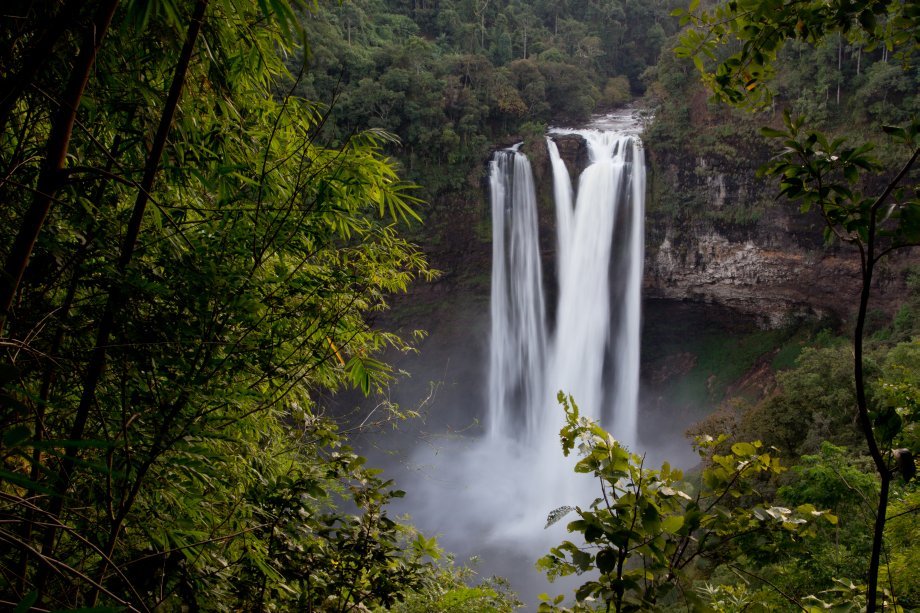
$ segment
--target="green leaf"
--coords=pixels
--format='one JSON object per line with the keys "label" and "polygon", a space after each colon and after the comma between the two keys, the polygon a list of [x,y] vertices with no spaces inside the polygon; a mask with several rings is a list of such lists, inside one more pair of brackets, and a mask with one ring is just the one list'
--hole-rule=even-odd
{"label": "green leaf", "polygon": [[37,591],[32,591],[25,596],[25,598],[18,603],[13,611],[15,613],[26,613],[31,610],[33,606],[37,601],[39,595]]}
{"label": "green leaf", "polygon": [[366,397],[370,392],[370,375],[363,361],[360,357],[356,356],[349,361],[349,369],[353,384],[361,390]]}
{"label": "green leaf", "polygon": [[876,17],[872,10],[866,9],[859,13],[858,19],[863,28],[870,31],[875,29],[877,22]]}
{"label": "green leaf", "polygon": [[903,420],[894,407],[886,407],[880,411],[874,421],[875,430],[882,441],[889,442],[893,440],[902,429]]}
{"label": "green leaf", "polygon": [[741,457],[745,457],[753,455],[756,453],[756,448],[751,443],[745,442],[740,442],[732,445],[731,449],[734,454]]}
{"label": "green leaf", "polygon": [[682,515],[672,515],[664,518],[661,522],[661,531],[668,533],[675,534],[684,526],[685,519]]}
{"label": "green leaf", "polygon": [[776,129],[768,127],[761,127],[760,131],[762,135],[768,138],[788,138],[789,134],[781,130]]}
{"label": "green leaf", "polygon": [[645,532],[649,534],[657,533],[660,529],[660,514],[656,508],[652,505],[648,504],[641,510],[641,529]]}
{"label": "green leaf", "polygon": [[602,573],[607,574],[611,572],[615,569],[617,561],[617,554],[613,549],[605,548],[597,553],[596,558],[596,563],[598,570]]}
{"label": "green leaf", "polygon": [[19,474],[0,469],[0,481],[6,481],[20,487],[35,491],[47,495],[52,496],[56,495],[54,491],[38,483]]}
{"label": "green leaf", "polygon": [[576,601],[582,602],[595,593],[600,586],[597,582],[590,581],[576,588]]}
{"label": "green leaf", "polygon": [[575,548],[571,553],[573,563],[580,571],[584,572],[592,569],[593,555]]}
{"label": "green leaf", "polygon": [[905,141],[907,138],[907,131],[903,128],[898,126],[888,125],[883,125],[882,129],[885,133]]}
{"label": "green leaf", "polygon": [[850,182],[854,183],[858,180],[859,176],[858,170],[855,166],[851,165],[846,165],[843,169],[845,178]]}

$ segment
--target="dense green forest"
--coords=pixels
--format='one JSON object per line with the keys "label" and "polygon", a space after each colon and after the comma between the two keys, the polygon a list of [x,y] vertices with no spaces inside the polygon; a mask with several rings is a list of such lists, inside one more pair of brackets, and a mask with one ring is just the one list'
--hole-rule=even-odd
{"label": "dense green forest", "polygon": [[382,128],[401,136],[397,153],[409,178],[420,183],[428,196],[463,186],[468,169],[480,165],[495,143],[514,137],[552,122],[578,123],[599,109],[621,105],[646,91],[645,74],[657,62],[664,40],[676,32],[678,24],[668,12],[683,3],[674,1],[649,3],[636,0],[579,3],[466,0],[455,2],[389,2],[362,0],[342,4],[305,21],[308,40],[313,42],[299,94],[330,107],[329,133],[340,140],[357,129]]}
{"label": "dense green forest", "polygon": [[774,362],[775,390],[765,398],[711,398],[714,414],[695,428],[701,464],[691,472],[651,468],[578,413],[577,400],[559,395],[568,419],[561,438],[564,453],[582,453],[577,470],[598,476],[600,497],[590,509],[560,509],[551,516],[585,538],[561,544],[538,563],[552,577],[593,571],[575,594],[545,599],[540,610],[909,610],[920,606],[920,492],[913,477],[920,448],[920,269],[894,318],[871,311],[872,276],[888,253],[920,241],[918,196],[920,8],[908,0],[740,0],[726,3],[667,1],[363,0],[317,4],[292,0],[11,0],[0,12],[0,222],[4,266],[0,286],[0,607],[19,611],[84,610],[511,611],[521,603],[502,579],[484,579],[440,551],[435,540],[388,514],[387,503],[404,494],[349,447],[349,431],[328,413],[328,394],[347,387],[382,400],[373,424],[403,421],[413,411],[386,402],[381,390],[396,373],[381,356],[413,350],[414,334],[401,337],[372,325],[396,294],[436,277],[419,243],[444,239],[422,223],[457,194],[478,190],[470,181],[496,144],[541,139],[548,124],[584,122],[590,115],[635,101],[655,116],[644,135],[652,165],[668,156],[712,160],[739,174],[764,166],[764,196],[715,215],[702,193],[678,193],[652,181],[650,211],[677,219],[748,223],[770,206],[797,206],[821,213],[828,235],[861,262],[863,292],[851,323],[787,334]]}

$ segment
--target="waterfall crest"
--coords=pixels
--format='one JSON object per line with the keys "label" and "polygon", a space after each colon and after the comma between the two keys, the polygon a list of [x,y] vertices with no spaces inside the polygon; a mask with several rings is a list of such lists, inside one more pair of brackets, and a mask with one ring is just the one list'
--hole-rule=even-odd
{"label": "waterfall crest", "polygon": [[[645,172],[643,152],[637,138],[618,130],[553,130],[546,139],[553,173],[557,234],[558,301],[553,336],[548,335],[538,243],[535,191],[530,166],[522,152],[499,151],[491,163],[493,246],[492,323],[490,375],[490,430],[494,435],[526,432],[525,440],[554,446],[563,415],[554,398],[558,389],[573,396],[585,414],[603,422],[620,441],[633,448],[637,443],[637,428],[641,281],[644,253],[643,235]],[[576,193],[552,136],[561,134],[578,135],[587,142],[590,164],[580,175]]]}

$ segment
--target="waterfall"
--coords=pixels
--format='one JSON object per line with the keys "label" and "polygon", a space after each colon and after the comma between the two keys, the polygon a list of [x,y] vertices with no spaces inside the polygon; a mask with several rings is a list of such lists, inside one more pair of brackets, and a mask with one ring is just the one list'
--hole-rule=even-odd
{"label": "waterfall", "polygon": [[644,264],[644,204],[646,185],[644,157],[640,146],[634,139],[627,143],[629,154],[624,161],[623,172],[629,175],[629,185],[620,198],[626,199],[625,207],[629,214],[627,224],[627,237],[625,247],[627,270],[623,278],[624,287],[622,315],[619,319],[619,327],[614,353],[619,356],[616,392],[612,406],[614,412],[612,430],[622,433],[621,438],[629,445],[635,446],[638,442],[638,409],[640,358],[641,298],[642,277]]}
{"label": "waterfall", "polygon": [[[620,130],[553,130],[546,139],[553,172],[557,233],[558,300],[552,338],[547,331],[537,232],[536,199],[532,175],[525,156],[517,151],[497,152],[491,168],[493,224],[493,271],[489,417],[493,435],[525,431],[529,440],[537,440],[544,446],[554,445],[563,414],[554,399],[557,389],[573,396],[584,413],[601,421],[620,440],[633,448],[637,443],[637,424],[641,279],[644,254],[643,228],[645,179],[644,157],[638,139]],[[580,176],[576,193],[553,138],[554,134],[577,134],[587,142],[590,163]]]}
{"label": "waterfall", "polygon": [[573,189],[567,168],[559,153],[557,145],[551,138],[547,136],[546,141],[550,157],[554,181],[554,197],[556,214],[557,234],[557,259],[561,262],[566,260],[568,252],[568,242],[571,237],[571,228],[573,221]]}
{"label": "waterfall", "polygon": [[[639,141],[623,131],[638,126],[622,121],[613,126],[575,132],[588,144],[590,164],[579,176],[576,191],[557,148],[558,129],[550,132],[546,143],[552,167],[557,235],[543,238],[543,246],[556,244],[555,279],[544,278],[540,249],[537,196],[529,161],[517,148],[496,152],[489,165],[493,228],[493,246],[487,435],[481,438],[449,437],[416,447],[411,478],[418,482],[411,509],[426,531],[443,534],[445,546],[458,553],[482,555],[487,572],[509,576],[521,594],[570,592],[584,577],[560,578],[551,588],[532,562],[568,537],[565,521],[543,529],[548,512],[565,505],[586,508],[599,492],[596,478],[572,471],[578,458],[562,456],[558,435],[564,417],[555,395],[561,389],[574,396],[584,414],[599,420],[623,443],[635,447],[639,362],[640,288],[643,260],[643,203],[645,184],[643,154]],[[548,308],[544,287],[558,287],[557,303]],[[419,471],[432,477],[418,480]]]}
{"label": "waterfall", "polygon": [[537,424],[537,415],[525,409],[541,402],[546,344],[546,325],[539,244],[535,189],[530,164],[526,156],[514,149],[496,152],[490,168],[493,230],[493,254],[491,300],[491,327],[489,393],[491,411],[490,432],[493,436],[508,435],[514,430],[521,429],[532,434]]}

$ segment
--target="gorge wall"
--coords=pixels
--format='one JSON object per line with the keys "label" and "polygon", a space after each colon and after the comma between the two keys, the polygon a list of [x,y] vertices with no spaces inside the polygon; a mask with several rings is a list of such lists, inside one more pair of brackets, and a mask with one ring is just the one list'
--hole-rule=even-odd
{"label": "gorge wall", "polygon": [[[712,306],[706,311],[725,326],[736,316],[754,316],[761,327],[779,327],[798,318],[829,318],[832,323],[848,325],[857,304],[859,283],[858,253],[848,246],[825,246],[822,221],[816,213],[800,213],[795,205],[775,200],[776,185],[755,178],[756,167],[770,155],[756,136],[744,145],[745,155],[738,155],[741,146],[705,155],[686,155],[687,148],[647,141],[648,187],[643,295],[646,300]],[[382,315],[379,323],[406,334],[419,327],[431,334],[418,344],[425,358],[421,365],[410,356],[393,358],[398,366],[416,374],[414,394],[404,394],[404,399],[423,397],[429,380],[444,382],[438,393],[444,402],[470,407],[464,416],[481,417],[485,402],[483,357],[487,347],[491,258],[491,229],[488,203],[487,161],[469,171],[464,183],[429,207],[425,226],[417,227],[416,240],[424,246],[433,266],[444,273],[436,282],[414,284],[408,295],[393,297],[393,310]],[[551,164],[542,138],[523,147],[532,163],[539,201],[540,244],[546,288],[548,317],[553,318],[556,301],[556,246]],[[903,252],[890,258],[877,271],[871,309],[878,311],[878,322],[888,322],[907,296],[909,268],[920,263],[920,253]],[[555,137],[571,176],[577,176],[587,164],[587,147],[578,135]],[[513,141],[495,144],[497,149],[512,145]],[[460,430],[469,424],[460,420],[454,426]],[[462,357],[452,350],[463,346]]]}
{"label": "gorge wall", "polygon": [[[801,213],[795,205],[775,198],[776,184],[756,178],[756,169],[770,154],[748,144],[749,156],[712,155],[691,157],[679,149],[656,148],[653,142],[645,148],[649,169],[649,192],[646,225],[645,297],[708,303],[722,306],[744,314],[756,316],[763,327],[776,327],[795,319],[819,317],[847,321],[857,304],[860,280],[858,252],[846,245],[825,245],[823,237],[824,222],[816,212]],[[878,273],[871,307],[891,316],[906,295],[908,271],[920,258],[908,251],[893,255]],[[584,163],[584,145],[574,136],[559,141],[560,151],[572,169],[579,169]],[[546,167],[537,169],[538,181],[552,180]]]}

